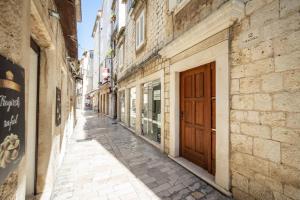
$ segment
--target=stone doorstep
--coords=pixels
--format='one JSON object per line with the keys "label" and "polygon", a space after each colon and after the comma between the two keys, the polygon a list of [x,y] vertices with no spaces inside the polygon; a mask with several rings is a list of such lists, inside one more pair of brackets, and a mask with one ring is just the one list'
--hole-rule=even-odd
{"label": "stone doorstep", "polygon": [[232,197],[232,193],[224,189],[220,186],[214,181],[214,177],[205,170],[193,163],[187,160],[182,157],[173,157],[169,155],[167,156],[177,163],[182,166],[189,171],[216,189],[220,192],[229,197]]}
{"label": "stone doorstep", "polygon": [[135,130],[127,126],[126,125],[124,122],[118,121],[118,125],[119,124],[123,127],[128,130],[135,135],[141,138],[145,141],[153,146],[159,150],[164,153],[160,145],[161,144],[158,144],[145,137],[142,135],[136,133]]}

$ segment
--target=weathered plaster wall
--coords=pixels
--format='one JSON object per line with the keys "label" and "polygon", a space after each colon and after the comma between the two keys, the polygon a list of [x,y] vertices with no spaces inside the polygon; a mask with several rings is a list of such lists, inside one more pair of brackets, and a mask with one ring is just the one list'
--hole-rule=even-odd
{"label": "weathered plaster wall", "polygon": [[[74,124],[74,84],[72,78],[69,73],[66,63],[66,53],[63,36],[58,21],[48,16],[48,8],[55,8],[53,1],[47,0],[40,1],[36,0],[4,0],[0,2],[0,54],[6,57],[16,63],[24,67],[25,71],[25,84],[28,84],[30,77],[29,68],[30,36],[36,41],[41,48],[40,100],[39,127],[38,170],[38,184],[37,189],[39,193],[43,192],[42,199],[49,199],[56,170],[63,155],[64,142],[72,131]],[[0,186],[0,199],[25,199],[26,179],[25,170],[26,172],[26,159],[35,155],[26,154],[20,164],[18,169],[9,176],[4,184]],[[56,128],[54,122],[55,102],[55,87],[62,88],[63,107],[62,110],[62,125]],[[25,86],[25,103],[28,98],[28,90]],[[25,124],[26,130],[28,125],[27,116],[25,116]],[[61,71],[65,71],[65,77],[62,78]],[[26,140],[30,139],[26,132]],[[63,85],[60,80],[66,80]],[[29,109],[26,103],[25,110]]]}
{"label": "weathered plaster wall", "polygon": [[[50,9],[55,9],[55,3],[51,0],[41,2],[34,0],[31,8],[32,32],[33,37],[41,48],[40,83],[39,126],[38,156],[37,193],[42,193],[42,199],[48,199],[51,194],[53,183],[55,179],[56,171],[62,159],[64,146],[69,134],[74,130],[72,126],[74,118],[73,116],[74,110],[74,101],[70,106],[70,102],[74,92],[74,85],[66,62],[67,52],[65,48],[65,44],[60,22],[56,19],[45,14]],[[62,100],[61,105],[62,118],[60,126],[56,126],[55,121],[55,110],[56,104],[55,99],[57,87],[61,90],[61,96]]]}
{"label": "weathered plaster wall", "polygon": [[231,147],[232,192],[236,199],[247,200],[251,199],[288,200],[300,199],[300,119],[300,67],[299,63],[300,57],[300,0],[250,0],[245,2],[246,17],[232,28],[231,57]]}
{"label": "weathered plaster wall", "polygon": [[[0,54],[21,66],[25,69],[25,74],[28,69],[29,60],[28,59],[29,56],[26,50],[29,47],[30,41],[25,39],[29,36],[29,0],[4,0],[0,2]],[[25,155],[17,169],[8,176],[5,183],[0,186],[0,199],[25,199],[25,192],[24,194],[25,186]],[[25,98],[27,98],[28,94],[25,88]],[[25,82],[28,83],[28,77],[25,77]],[[27,109],[27,105],[25,105],[25,109]]]}

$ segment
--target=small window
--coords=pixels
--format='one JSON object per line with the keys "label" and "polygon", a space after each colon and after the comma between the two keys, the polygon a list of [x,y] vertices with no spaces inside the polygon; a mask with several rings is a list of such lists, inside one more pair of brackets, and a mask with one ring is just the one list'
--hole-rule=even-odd
{"label": "small window", "polygon": [[144,44],[145,38],[145,19],[144,12],[143,10],[137,18],[136,23],[136,49],[138,49]]}
{"label": "small window", "polygon": [[119,48],[119,67],[122,68],[124,64],[124,45],[122,44]]}

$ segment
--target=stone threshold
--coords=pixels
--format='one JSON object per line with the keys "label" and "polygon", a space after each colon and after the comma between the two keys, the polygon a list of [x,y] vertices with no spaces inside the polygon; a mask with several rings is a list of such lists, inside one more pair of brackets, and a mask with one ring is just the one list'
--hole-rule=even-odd
{"label": "stone threshold", "polygon": [[123,127],[128,130],[135,135],[138,136],[151,145],[157,148],[162,152],[163,152],[161,149],[160,144],[158,144],[155,142],[154,142],[147,138],[142,135],[136,133],[135,130],[134,130],[131,128],[125,125],[127,124],[124,123],[119,121],[118,124],[119,124]]}
{"label": "stone threshold", "polygon": [[214,178],[215,177],[207,172],[207,171],[193,163],[189,161],[182,157],[173,157],[169,155],[167,156],[188,170],[192,173],[197,176],[210,185],[222,193],[229,197],[232,197],[232,193],[222,188],[222,187],[215,183]]}

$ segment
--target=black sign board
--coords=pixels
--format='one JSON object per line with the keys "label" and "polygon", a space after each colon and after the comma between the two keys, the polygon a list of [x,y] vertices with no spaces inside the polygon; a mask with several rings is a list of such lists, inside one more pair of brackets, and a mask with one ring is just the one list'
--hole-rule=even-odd
{"label": "black sign board", "polygon": [[25,118],[24,91],[25,87],[24,82],[24,69],[18,65],[14,64],[2,56],[0,56],[0,184],[2,184],[9,173],[17,167],[25,151]]}
{"label": "black sign board", "polygon": [[55,117],[56,116],[55,120],[56,126],[59,126],[61,123],[61,90],[58,88],[56,88],[56,113]]}

